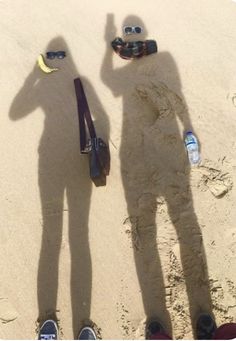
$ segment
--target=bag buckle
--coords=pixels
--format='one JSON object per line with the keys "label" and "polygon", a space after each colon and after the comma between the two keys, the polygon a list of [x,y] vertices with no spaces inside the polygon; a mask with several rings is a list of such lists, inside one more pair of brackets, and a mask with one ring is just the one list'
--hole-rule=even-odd
{"label": "bag buckle", "polygon": [[92,148],[92,144],[90,139],[88,139],[88,140],[85,147],[84,148],[81,152],[81,154],[87,154],[91,152]]}

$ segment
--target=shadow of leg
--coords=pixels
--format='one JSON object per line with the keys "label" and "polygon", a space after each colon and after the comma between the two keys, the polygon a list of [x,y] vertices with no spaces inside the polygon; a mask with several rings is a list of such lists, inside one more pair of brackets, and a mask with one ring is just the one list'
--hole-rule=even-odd
{"label": "shadow of leg", "polygon": [[176,229],[180,246],[180,250],[181,258],[189,304],[189,308],[193,331],[195,330],[198,313],[205,312],[212,314],[212,306],[206,258],[201,232],[193,206],[191,191],[185,192],[183,190],[184,195],[181,200],[175,200],[174,196],[167,197],[168,208],[171,219]]}
{"label": "shadow of leg", "polygon": [[166,307],[166,299],[165,288],[161,264],[157,246],[156,235],[156,225],[155,221],[156,217],[156,197],[149,193],[137,195],[135,199],[133,195],[130,199],[127,193],[128,210],[132,227],[132,235],[134,258],[136,266],[136,269],[141,289],[144,307],[147,319],[155,317],[160,318],[169,334],[171,334],[171,322],[169,314]]}
{"label": "shadow of leg", "polygon": [[92,269],[89,243],[88,228],[88,219],[90,203],[91,189],[91,180],[81,178],[79,184],[71,183],[67,188],[67,193],[69,213],[69,237],[71,257],[71,294],[72,316],[73,333],[75,340],[78,336],[78,333],[83,324],[83,321],[89,320],[90,316],[91,295],[92,283]]}
{"label": "shadow of leg", "polygon": [[41,198],[43,221],[43,231],[38,272],[38,297],[39,319],[46,319],[48,316],[56,318],[56,309],[58,285],[58,266],[62,235],[62,222],[63,200],[63,188],[58,185],[58,183],[49,182],[41,178],[39,182]]}

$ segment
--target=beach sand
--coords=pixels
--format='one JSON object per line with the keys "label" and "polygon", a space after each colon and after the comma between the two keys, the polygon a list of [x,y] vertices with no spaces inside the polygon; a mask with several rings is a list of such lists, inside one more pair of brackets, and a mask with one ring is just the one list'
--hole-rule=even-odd
{"label": "beach sand", "polygon": [[[236,128],[236,4],[229,0],[150,0],[146,2],[130,0],[124,3],[116,0],[90,1],[62,0],[52,1],[0,0],[1,86],[0,144],[1,148],[0,189],[1,196],[0,245],[1,272],[0,289],[0,339],[35,339],[39,320],[55,315],[59,321],[60,338],[75,339],[81,326],[89,320],[96,324],[96,330],[103,339],[145,339],[145,319],[158,316],[175,339],[192,338],[197,314],[204,311],[213,313],[218,324],[236,320],[236,265],[235,258],[236,236],[236,193],[234,184],[236,180],[235,136]],[[89,179],[87,155],[80,155],[77,109],[73,81],[77,77],[81,77],[99,136],[110,142],[111,170],[106,187],[96,188]],[[123,60],[113,52],[110,43],[116,36],[122,36],[122,24],[141,24],[144,30],[139,39],[156,39],[160,52],[134,61]],[[183,132],[192,128],[201,145],[201,164],[190,169],[183,141]],[[60,70],[51,74],[44,74],[36,65],[37,57],[47,51],[66,49],[67,57],[61,60],[46,61],[51,66],[58,66]]]}

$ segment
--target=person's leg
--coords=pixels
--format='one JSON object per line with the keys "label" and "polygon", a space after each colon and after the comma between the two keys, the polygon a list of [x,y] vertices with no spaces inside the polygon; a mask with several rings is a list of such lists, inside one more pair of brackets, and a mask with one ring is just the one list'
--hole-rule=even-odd
{"label": "person's leg", "polygon": [[227,340],[236,338],[236,323],[226,323],[217,328],[212,338],[214,340],[219,340],[219,339],[223,340]]}

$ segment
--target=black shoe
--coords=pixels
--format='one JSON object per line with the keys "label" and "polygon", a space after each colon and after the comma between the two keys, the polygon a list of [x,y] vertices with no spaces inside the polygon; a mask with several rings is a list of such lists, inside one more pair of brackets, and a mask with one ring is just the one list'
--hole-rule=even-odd
{"label": "black shoe", "polygon": [[39,333],[38,339],[41,340],[57,340],[58,338],[58,328],[57,323],[53,320],[46,320],[40,328]]}
{"label": "black shoe", "polygon": [[83,327],[80,332],[78,338],[80,340],[95,340],[97,339],[96,336],[95,332],[92,327],[86,326],[87,327]]}
{"label": "black shoe", "polygon": [[151,340],[151,336],[156,334],[157,333],[166,334],[165,330],[161,323],[157,320],[155,319],[153,319],[146,323],[146,335],[145,339],[149,340],[150,338]]}
{"label": "black shoe", "polygon": [[212,339],[214,333],[217,327],[216,328],[216,324],[214,320],[211,316],[211,315],[205,313],[200,315],[197,321],[196,330],[196,336],[198,340],[207,340]]}

